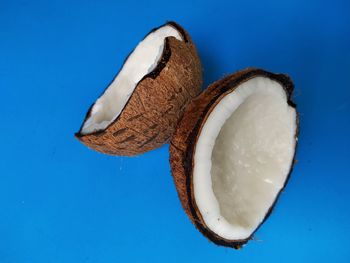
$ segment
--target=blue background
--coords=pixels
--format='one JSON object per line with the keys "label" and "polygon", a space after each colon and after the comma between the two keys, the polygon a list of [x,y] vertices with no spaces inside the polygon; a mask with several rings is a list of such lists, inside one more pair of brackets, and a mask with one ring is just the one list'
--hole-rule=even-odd
{"label": "blue background", "polygon": [[[1,140],[0,165],[0,263],[102,262],[349,262],[350,250],[350,204],[349,178],[350,141],[350,1],[160,1],[156,2],[116,1],[49,1],[45,2],[0,0],[0,136]],[[146,33],[167,20],[176,20],[188,30],[196,44],[203,63],[205,86],[229,73],[250,66],[256,66],[275,72],[284,72],[291,75],[296,84],[295,99],[301,116],[301,130],[297,157],[298,161],[290,182],[271,217],[256,234],[256,239],[239,251],[215,246],[204,238],[192,225],[181,208],[170,173],[168,145],[138,157],[131,158],[106,156],[87,149],[72,136],[79,128],[88,108],[114,76],[126,56]]]}

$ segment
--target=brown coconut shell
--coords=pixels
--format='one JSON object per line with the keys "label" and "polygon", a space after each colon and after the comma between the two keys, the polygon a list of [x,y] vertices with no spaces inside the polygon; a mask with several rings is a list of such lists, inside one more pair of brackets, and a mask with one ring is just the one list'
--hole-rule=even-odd
{"label": "brown coconut shell", "polygon": [[[221,237],[209,229],[206,225],[196,204],[193,187],[192,175],[194,162],[193,156],[195,151],[196,143],[201,132],[203,126],[209,115],[215,107],[225,96],[233,91],[242,83],[254,77],[261,76],[269,78],[278,82],[283,86],[288,98],[288,104],[294,108],[297,106],[291,101],[291,97],[294,87],[293,83],[287,75],[281,74],[275,74],[259,69],[249,68],[226,77],[212,84],[189,104],[183,116],[178,125],[170,143],[170,161],[172,173],[178,194],[183,207],[192,222],[201,233],[215,244],[235,248],[239,248],[250,240],[254,233],[249,238],[242,240],[228,240]],[[266,214],[264,222],[270,214],[275,203],[280,193],[276,197],[275,202]],[[295,136],[297,141],[298,132],[298,128]],[[289,178],[290,172],[285,183],[286,184]],[[290,169],[291,173],[294,161]],[[298,126],[298,116],[297,118],[297,128]]]}
{"label": "brown coconut shell", "polygon": [[79,131],[75,136],[85,145],[99,152],[112,155],[118,155],[133,156],[159,147],[169,140],[175,129],[177,122],[181,118],[185,108],[190,101],[199,93],[202,82],[202,67],[195,47],[189,35],[181,26],[174,22],[168,22],[166,25],[174,26],[182,36],[183,42],[173,37],[166,37],[163,52],[158,64],[154,70],[145,76],[136,86],[130,98],[121,113],[106,129],[87,134],[82,134],[81,131],[85,121],[89,118],[93,105],[91,106]]}

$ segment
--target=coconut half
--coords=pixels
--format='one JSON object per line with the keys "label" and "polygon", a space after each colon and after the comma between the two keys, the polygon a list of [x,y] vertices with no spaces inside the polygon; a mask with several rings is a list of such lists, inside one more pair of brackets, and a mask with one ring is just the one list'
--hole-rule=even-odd
{"label": "coconut half", "polygon": [[90,108],[80,130],[75,136],[87,146],[99,152],[114,155],[136,155],[158,147],[165,143],[172,134],[179,119],[182,115],[185,107],[191,99],[199,93],[202,82],[202,73],[200,62],[194,45],[188,33],[180,26],[173,21],[153,30],[139,43],[135,49],[126,59],[120,71],[105,91]]}
{"label": "coconut half", "polygon": [[246,243],[271,212],[280,192],[284,188],[292,168],[297,141],[298,127],[298,120],[295,104],[290,100],[294,85],[288,76],[281,74],[274,74],[258,69],[247,69],[220,80],[211,85],[189,104],[172,138],[170,149],[170,159],[172,172],[180,199],[185,210],[192,221],[205,236],[217,244],[237,248]]}

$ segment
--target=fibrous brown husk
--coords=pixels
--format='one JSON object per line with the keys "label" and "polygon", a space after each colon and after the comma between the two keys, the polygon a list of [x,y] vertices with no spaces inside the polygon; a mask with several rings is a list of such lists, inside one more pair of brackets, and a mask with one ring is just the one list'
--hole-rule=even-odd
{"label": "fibrous brown husk", "polygon": [[[138,83],[126,105],[119,116],[104,130],[82,135],[81,130],[75,135],[79,140],[87,146],[95,150],[106,154],[115,155],[123,155],[130,156],[140,154],[159,147],[168,141],[173,132],[178,121],[182,116],[184,110],[189,101],[199,93],[202,82],[202,70],[199,58],[195,47],[188,33],[180,26],[172,21],[166,24],[176,28],[183,37],[183,42],[173,37],[167,37],[165,40],[164,50],[157,66],[153,71],[148,74]],[[86,121],[90,115],[91,107],[85,119]]]}
{"label": "fibrous brown husk", "polygon": [[[244,244],[250,240],[252,236],[244,240],[228,240],[219,236],[207,227],[197,207],[193,189],[192,173],[193,169],[193,157],[198,137],[205,122],[211,112],[220,101],[224,97],[242,83],[252,78],[260,76],[269,78],[278,82],[282,85],[286,92],[289,106],[295,107],[295,104],[291,101],[291,97],[294,86],[291,80],[287,75],[270,73],[263,70],[253,68],[249,68],[226,77],[212,84],[189,104],[186,109],[183,116],[178,125],[172,138],[170,145],[170,161],[172,173],[178,194],[183,207],[192,222],[203,235],[218,245],[230,247],[239,248]],[[265,220],[272,211],[273,205],[265,216]],[[297,139],[298,129],[297,128],[296,138]],[[297,127],[298,127],[298,117],[297,119]],[[277,195],[275,203],[278,197]]]}

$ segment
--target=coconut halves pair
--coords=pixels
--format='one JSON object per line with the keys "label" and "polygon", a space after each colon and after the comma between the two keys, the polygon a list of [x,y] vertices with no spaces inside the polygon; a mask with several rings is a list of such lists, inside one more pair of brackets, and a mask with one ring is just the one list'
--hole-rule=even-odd
{"label": "coconut halves pair", "polygon": [[298,129],[298,119],[295,105],[291,100],[294,85],[288,76],[281,74],[274,74],[263,70],[252,68],[237,72],[214,83],[200,93],[202,78],[201,64],[194,45],[188,33],[176,23],[170,22],[149,33],[128,57],[119,73],[105,91],[90,108],[76,137],[87,146],[104,154],[133,156],[157,148],[170,140],[170,162],[177,191],[183,207],[193,224],[209,239],[219,245],[238,248],[251,239],[253,234],[269,215],[291,172],[296,149]]}

